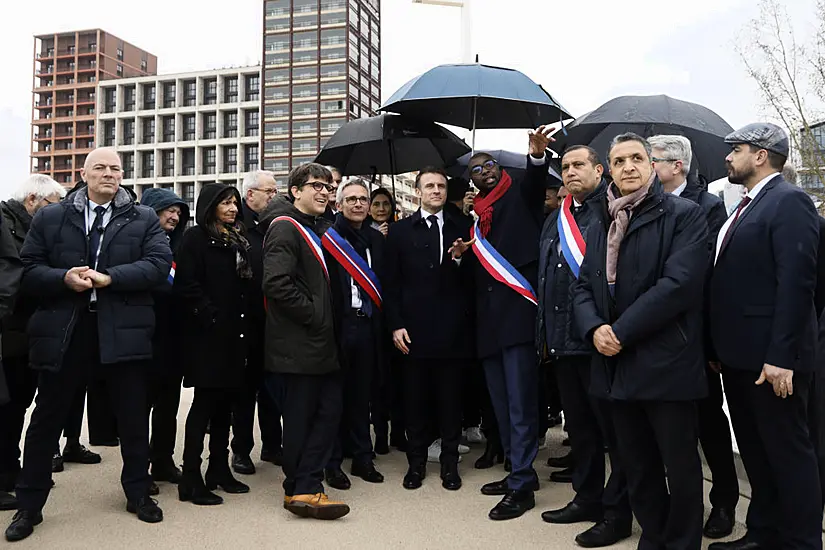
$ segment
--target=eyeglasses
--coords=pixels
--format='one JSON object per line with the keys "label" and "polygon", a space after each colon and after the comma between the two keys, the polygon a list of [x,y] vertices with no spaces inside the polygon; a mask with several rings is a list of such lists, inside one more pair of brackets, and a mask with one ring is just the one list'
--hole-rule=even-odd
{"label": "eyeglasses", "polygon": [[46,203],[46,205],[55,204],[59,202],[60,201],[51,201],[47,199],[49,198],[44,198],[40,200]]}
{"label": "eyeglasses", "polygon": [[473,175],[479,175],[485,170],[491,170],[498,165],[498,161],[492,159],[485,162],[481,165],[474,166],[469,172]]}
{"label": "eyeglasses", "polygon": [[273,195],[277,194],[277,188],[254,188],[251,190],[261,192],[269,196],[273,196]]}
{"label": "eyeglasses", "polygon": [[314,191],[319,192],[325,189],[327,192],[331,193],[336,190],[335,186],[331,184],[319,182],[311,182],[304,185],[311,186]]}
{"label": "eyeglasses", "polygon": [[352,196],[344,198],[344,202],[348,205],[354,205],[358,203],[365,205],[369,204],[369,197],[359,196],[360,197]]}
{"label": "eyeglasses", "polygon": [[681,159],[664,158],[652,157],[652,161],[655,162],[677,162]]}

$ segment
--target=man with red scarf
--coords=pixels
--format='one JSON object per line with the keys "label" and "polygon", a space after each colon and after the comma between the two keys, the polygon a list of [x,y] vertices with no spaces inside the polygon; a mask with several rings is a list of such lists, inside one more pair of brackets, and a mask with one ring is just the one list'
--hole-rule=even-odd
{"label": "man with red scarf", "polygon": [[[472,182],[480,190],[473,203],[478,216],[476,244],[482,243],[497,259],[497,268],[514,274],[503,277],[523,280],[520,291],[503,282],[490,263],[481,259],[476,268],[477,300],[477,347],[483,366],[506,454],[512,464],[512,471],[506,479],[482,486],[482,494],[505,497],[490,511],[489,518],[496,520],[517,518],[535,506],[534,492],[539,486],[537,475],[532,465],[538,450],[538,358],[534,344],[536,304],[525,297],[537,287],[539,239],[544,220],[543,208],[545,196],[547,169],[545,151],[550,141],[550,127],[542,126],[529,134],[529,158],[525,178],[514,182],[491,155],[482,152],[470,158],[469,169]],[[470,243],[456,242],[453,254],[461,253]]]}

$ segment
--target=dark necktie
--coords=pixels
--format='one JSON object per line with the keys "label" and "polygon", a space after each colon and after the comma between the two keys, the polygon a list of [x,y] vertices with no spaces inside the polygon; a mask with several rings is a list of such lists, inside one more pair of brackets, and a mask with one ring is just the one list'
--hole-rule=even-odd
{"label": "dark necktie", "polygon": [[744,209],[751,201],[751,197],[746,195],[742,200],[739,205],[736,211],[734,218],[732,222],[728,227],[720,247],[720,252],[726,247],[731,237],[734,228],[739,218],[741,213]]}
{"label": "dark necktie", "polygon": [[430,223],[429,232],[430,230],[430,246],[433,247],[433,256],[436,260],[435,265],[440,265],[441,261],[441,236],[438,223],[438,217],[435,215],[431,215],[426,218]]}
{"label": "dark necktie", "polygon": [[95,218],[89,230],[89,247],[88,251],[89,255],[89,265],[92,269],[96,269],[96,262],[101,239],[104,231],[103,218],[107,208],[98,205],[95,209]]}

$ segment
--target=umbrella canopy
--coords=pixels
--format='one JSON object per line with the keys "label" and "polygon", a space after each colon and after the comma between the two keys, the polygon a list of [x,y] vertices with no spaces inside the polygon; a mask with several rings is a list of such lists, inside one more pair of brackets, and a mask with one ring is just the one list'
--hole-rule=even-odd
{"label": "umbrella canopy", "polygon": [[711,181],[728,175],[723,160],[730,151],[730,146],[724,143],[724,137],[733,131],[732,127],[716,113],[703,106],[662,95],[650,96],[623,96],[611,100],[595,110],[581,117],[566,127],[567,134],[560,132],[555,135],[557,141],[549,146],[561,155],[566,147],[580,144],[592,146],[605,160],[610,141],[617,135],[627,132],[634,132],[646,138],[660,134],[674,134],[686,136],[691,142],[693,153],[691,172],[698,172]]}
{"label": "umbrella canopy", "polygon": [[573,117],[539,85],[519,71],[479,64],[440,65],[413,79],[396,91],[379,110],[397,113],[469,129],[516,128],[531,128]]}
{"label": "umbrella canopy", "polygon": [[398,174],[419,170],[430,165],[442,167],[452,163],[470,150],[466,143],[447,129],[434,123],[391,114],[383,114],[378,116],[350,121],[340,128],[329,140],[316,157],[315,162],[337,167],[343,175]]}
{"label": "umbrella canopy", "polygon": [[[505,150],[480,150],[475,153],[486,153],[492,156],[499,164],[502,168],[506,169],[511,176],[517,179],[526,171],[527,165],[527,155]],[[450,166],[446,170],[451,177],[461,177],[469,179],[468,166],[473,153],[468,153],[457,159],[456,163]],[[561,176],[550,162],[548,165],[548,174],[557,180],[561,185]]]}

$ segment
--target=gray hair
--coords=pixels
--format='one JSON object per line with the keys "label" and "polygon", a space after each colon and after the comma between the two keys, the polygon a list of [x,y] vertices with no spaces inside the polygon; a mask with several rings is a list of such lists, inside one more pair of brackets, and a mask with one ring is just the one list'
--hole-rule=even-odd
{"label": "gray hair", "polygon": [[637,134],[632,132],[628,132],[615,136],[611,141],[608,150],[608,163],[610,163],[610,155],[614,147],[622,143],[633,141],[640,143],[644,146],[646,152],[649,158],[652,158],[652,148],[648,140]]}
{"label": "gray hair", "polygon": [[336,196],[336,203],[342,203],[343,199],[344,190],[350,186],[357,185],[361,187],[366,190],[369,196],[370,191],[368,186],[366,182],[362,179],[358,178],[354,178],[342,183],[338,188]]}
{"label": "gray hair", "polygon": [[798,180],[797,171],[794,165],[790,162],[786,162],[781,173],[784,179],[789,183],[793,185],[797,185]]}
{"label": "gray hair", "polygon": [[42,174],[32,174],[25,179],[15,190],[12,194],[11,198],[21,203],[25,201],[30,195],[34,195],[38,200],[42,200],[52,195],[56,195],[63,199],[67,193],[66,188],[49,176]]}
{"label": "gray hair", "polygon": [[260,188],[259,177],[262,176],[272,177],[274,180],[274,172],[266,170],[255,170],[247,174],[244,179],[242,188],[244,197],[249,190]]}
{"label": "gray hair", "polygon": [[683,163],[682,172],[684,176],[688,175],[692,161],[692,149],[690,141],[686,137],[679,135],[658,135],[647,139],[653,149],[664,151],[666,160],[680,161]]}
{"label": "gray hair", "polygon": [[343,175],[341,171],[341,170],[336,167],[331,165],[326,165],[328,166],[324,166],[331,172],[335,172],[342,176]]}

